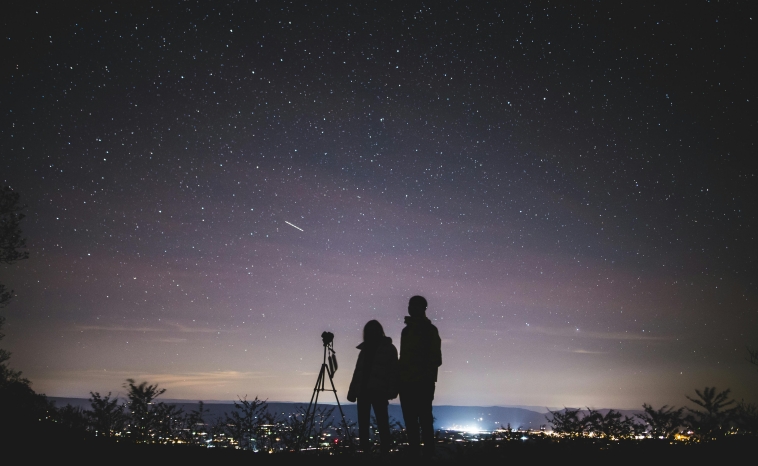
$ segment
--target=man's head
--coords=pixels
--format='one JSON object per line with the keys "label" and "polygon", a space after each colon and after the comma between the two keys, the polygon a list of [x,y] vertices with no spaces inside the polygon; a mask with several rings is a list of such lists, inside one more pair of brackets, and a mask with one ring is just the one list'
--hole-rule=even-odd
{"label": "man's head", "polygon": [[426,299],[421,296],[417,295],[410,298],[408,306],[408,312],[410,316],[415,317],[420,316],[424,316],[428,305]]}

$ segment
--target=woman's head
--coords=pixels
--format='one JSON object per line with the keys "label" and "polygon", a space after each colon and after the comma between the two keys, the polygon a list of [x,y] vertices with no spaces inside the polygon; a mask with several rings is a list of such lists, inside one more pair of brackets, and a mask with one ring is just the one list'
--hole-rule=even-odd
{"label": "woman's head", "polygon": [[376,320],[371,320],[364,326],[363,335],[363,342],[375,342],[379,340],[385,336],[383,329],[380,323]]}

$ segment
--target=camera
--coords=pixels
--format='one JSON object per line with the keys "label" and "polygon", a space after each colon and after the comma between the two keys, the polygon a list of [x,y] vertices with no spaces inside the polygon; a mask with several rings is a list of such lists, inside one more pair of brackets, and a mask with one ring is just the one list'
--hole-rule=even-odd
{"label": "camera", "polygon": [[330,345],[333,341],[334,337],[334,333],[325,331],[321,334],[322,342],[323,340],[323,345],[326,346]]}

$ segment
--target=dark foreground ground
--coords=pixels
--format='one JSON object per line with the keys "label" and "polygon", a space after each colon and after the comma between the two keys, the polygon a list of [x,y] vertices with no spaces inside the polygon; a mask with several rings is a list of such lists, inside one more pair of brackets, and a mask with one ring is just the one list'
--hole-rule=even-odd
{"label": "dark foreground ground", "polygon": [[94,464],[167,465],[279,465],[292,464],[315,465],[390,464],[481,464],[485,465],[528,464],[602,464],[606,465],[625,464],[755,464],[758,452],[758,443],[754,437],[736,437],[706,444],[673,444],[655,441],[633,441],[607,444],[589,441],[514,441],[438,444],[436,457],[431,460],[410,457],[402,452],[395,452],[384,458],[374,455],[364,455],[348,451],[270,454],[228,449],[213,449],[185,446],[143,445],[113,442],[74,434],[56,426],[19,426],[3,426],[0,430],[0,450],[5,458],[16,458],[12,464],[48,464],[71,463],[82,465]]}

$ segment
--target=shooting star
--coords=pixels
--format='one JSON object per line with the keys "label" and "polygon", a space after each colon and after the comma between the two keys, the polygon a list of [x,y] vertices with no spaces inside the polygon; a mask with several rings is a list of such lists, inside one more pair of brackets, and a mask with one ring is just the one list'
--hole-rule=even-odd
{"label": "shooting star", "polygon": [[302,232],[303,230],[304,232],[304,230],[297,226],[287,221],[284,222],[291,226],[297,229]]}

